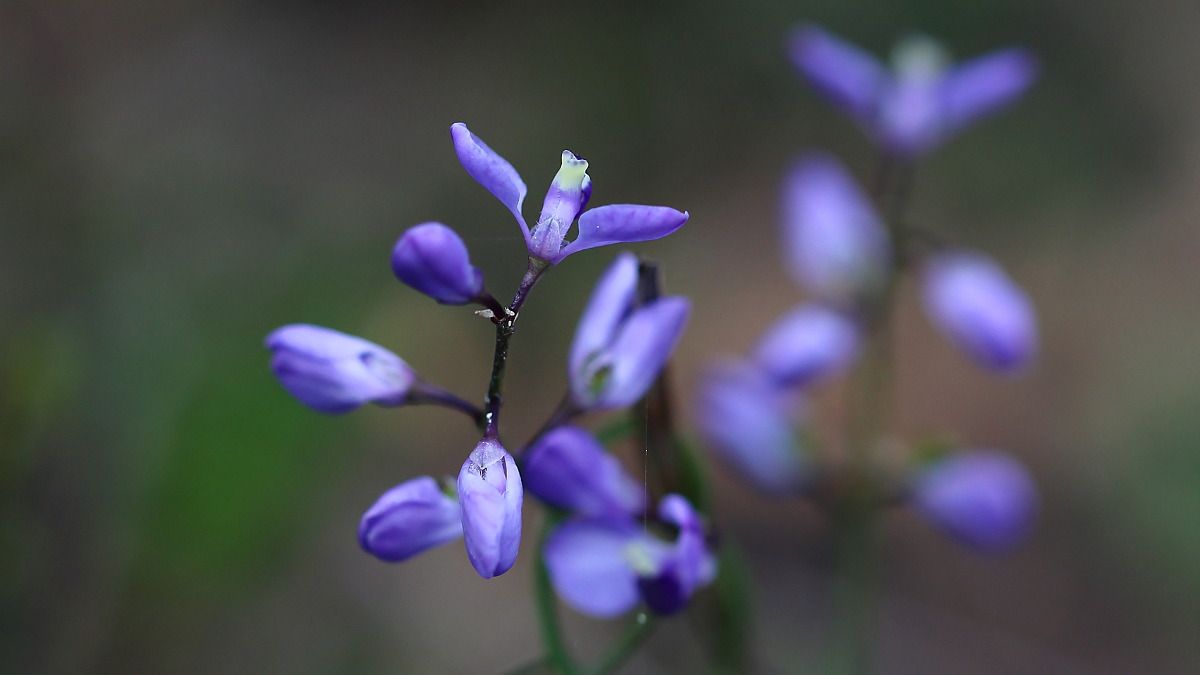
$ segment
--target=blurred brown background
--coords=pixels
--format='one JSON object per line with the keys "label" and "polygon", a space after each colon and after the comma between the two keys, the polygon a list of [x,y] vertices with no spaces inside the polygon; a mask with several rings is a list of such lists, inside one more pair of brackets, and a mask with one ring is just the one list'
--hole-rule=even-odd
{"label": "blurred brown background", "polygon": [[[432,379],[472,398],[482,393],[490,359],[490,329],[466,309],[441,308],[393,280],[386,261],[395,238],[410,224],[437,219],[462,232],[495,291],[506,296],[522,272],[522,241],[508,214],[460,169],[447,136],[450,122],[463,120],[522,171],[535,209],[565,147],[591,159],[596,202],[665,203],[692,211],[692,221],[674,237],[636,248],[663,261],[670,290],[693,296],[697,307],[678,359],[681,399],[708,359],[747,348],[776,314],[801,300],[777,256],[777,186],[788,160],[807,146],[835,150],[865,177],[873,160],[864,138],[804,86],[783,57],[783,34],[797,21],[816,21],[881,53],[912,29],[942,38],[960,58],[1016,42],[1037,50],[1044,76],[1025,102],[959,137],[920,167],[913,217],[996,255],[1031,292],[1042,316],[1043,353],[1031,374],[1000,381],[976,372],[929,328],[909,292],[901,325],[898,432],[951,432],[966,443],[1009,449],[1033,467],[1045,498],[1036,536],[1013,556],[989,560],[959,549],[908,515],[887,519],[879,672],[1194,672],[1200,668],[1200,356],[1196,262],[1200,257],[1200,91],[1196,78],[1200,16],[1193,0],[1001,2],[716,2],[519,3],[249,2],[0,2],[0,563],[0,671],[19,673],[503,672],[540,652],[530,596],[532,535],[515,570],[491,583],[476,578],[458,544],[388,567],[357,550],[356,519],[380,491],[414,474],[456,472],[475,435],[449,411],[372,409],[328,419],[296,405],[270,377],[261,338],[276,325],[300,320],[334,326],[389,346]],[[718,509],[746,550],[755,585],[758,667],[764,672],[798,672],[818,657],[828,635],[829,587],[817,518],[797,504],[761,498],[719,470]],[[592,281],[615,252],[606,248],[571,258],[540,287],[524,313],[508,384],[512,438],[532,432],[563,391],[569,336]],[[697,672],[705,663],[683,620],[661,632],[628,672]],[[592,654],[618,627],[573,617],[568,624],[574,648]]]}

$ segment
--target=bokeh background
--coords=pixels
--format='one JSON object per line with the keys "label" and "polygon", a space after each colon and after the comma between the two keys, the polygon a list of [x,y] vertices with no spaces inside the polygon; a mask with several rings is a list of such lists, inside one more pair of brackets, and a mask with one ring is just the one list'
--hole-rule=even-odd
{"label": "bokeh background", "polygon": [[[358,551],[357,516],[380,492],[410,475],[455,473],[476,435],[450,411],[372,409],[328,419],[300,407],[271,380],[261,338],[276,325],[300,320],[334,326],[388,345],[429,377],[472,399],[483,392],[492,331],[465,308],[442,308],[393,280],[387,262],[392,242],[409,225],[437,218],[461,231],[498,295],[507,295],[522,273],[522,240],[507,213],[460,169],[448,139],[448,124],[462,119],[521,170],[535,208],[565,146],[591,159],[596,202],[670,203],[694,214],[684,231],[636,250],[662,260],[670,290],[693,296],[697,308],[675,367],[682,401],[708,360],[747,348],[775,315],[801,300],[777,256],[777,191],[784,166],[805,147],[832,149],[866,177],[875,160],[861,135],[806,88],[784,59],[783,35],[795,22],[817,21],[884,54],[896,37],[916,29],[942,38],[958,57],[1020,42],[1042,55],[1044,76],[1024,103],[962,135],[919,167],[913,218],[996,255],[1037,300],[1045,343],[1037,367],[1018,379],[980,375],[928,327],[908,288],[902,313],[896,432],[913,435],[950,431],[965,443],[1009,449],[1032,467],[1045,497],[1037,533],[1018,553],[994,560],[959,549],[909,515],[888,517],[884,531],[883,597],[875,664],[879,672],[1195,672],[1200,666],[1200,283],[1200,85],[1200,17],[1192,0],[1084,0],[874,3],[825,0],[573,3],[195,2],[0,1],[0,671],[16,673],[494,673],[530,660],[539,650],[530,594],[532,535],[515,570],[491,583],[476,578],[457,544],[390,567]],[[796,503],[768,501],[717,469],[720,518],[743,546],[754,583],[756,670],[789,673],[816,661],[829,636],[829,570],[820,517]],[[615,250],[577,255],[550,276],[524,311],[508,379],[510,438],[525,438],[551,409],[564,387],[566,345],[591,283]],[[628,672],[703,672],[704,654],[682,620],[661,632]],[[570,616],[572,647],[594,654],[617,627]]]}

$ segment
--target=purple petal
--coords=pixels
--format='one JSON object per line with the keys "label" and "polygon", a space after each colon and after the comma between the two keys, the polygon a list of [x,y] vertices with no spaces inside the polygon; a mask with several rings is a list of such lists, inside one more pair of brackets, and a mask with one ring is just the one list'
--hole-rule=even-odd
{"label": "purple petal", "polygon": [[687,222],[690,214],[668,207],[625,204],[616,204],[598,207],[584,212],[579,218],[579,233],[576,239],[562,250],[559,259],[583,250],[611,244],[647,241],[662,238],[676,231]]}
{"label": "purple petal", "polygon": [[359,541],[364,550],[384,561],[398,562],[462,536],[461,510],[458,502],[441,491],[436,481],[428,476],[409,480],[394,487],[386,492],[364,513],[359,525]]}
{"label": "purple petal", "polygon": [[585,515],[602,516],[637,515],[645,510],[644,489],[626,473],[617,459],[606,451],[593,435],[577,426],[563,426],[548,432],[526,451],[523,462],[524,482],[530,491],[549,504]]}
{"label": "purple petal", "polygon": [[874,132],[877,141],[889,151],[903,157],[912,158],[931,149],[944,138],[949,129],[939,81],[911,81],[900,79],[886,89],[882,97],[880,114]]}
{"label": "purple petal", "polygon": [[793,63],[822,95],[859,122],[868,123],[875,116],[881,90],[886,86],[890,78],[887,72],[877,59],[861,49],[836,37],[816,26],[805,26],[793,31],[788,42],[788,51]]}
{"label": "purple petal", "polygon": [[931,319],[948,338],[982,366],[999,371],[1013,371],[1026,364],[1037,350],[1037,327],[1033,308],[1025,294],[995,262],[983,255],[966,252],[952,252],[938,255],[926,263],[923,284],[923,297],[925,308]]}
{"label": "purple petal", "polygon": [[543,556],[555,591],[566,603],[582,613],[599,618],[611,618],[627,612],[637,605],[639,599],[637,576],[630,564],[630,546],[642,538],[640,528],[631,521],[590,518],[577,518],[560,525],[546,541]]}
{"label": "purple petal", "polygon": [[653,574],[643,574],[639,581],[639,589],[647,605],[657,613],[666,615],[673,614],[684,608],[696,590],[712,582],[716,575],[716,562],[705,541],[703,522],[687,500],[679,495],[665,495],[659,505],[659,515],[662,520],[676,525],[681,529],[676,542],[667,552],[659,557],[659,570]]}
{"label": "purple petal", "polygon": [[516,218],[528,242],[529,236],[529,229],[521,213],[522,204],[527,191],[526,185],[511,164],[470,131],[464,123],[459,122],[451,125],[451,135],[457,155],[467,173],[498,199]]}
{"label": "purple petal", "polygon": [[522,482],[515,460],[498,442],[486,438],[479,443],[462,467],[458,479],[459,500],[462,511],[462,522],[468,558],[479,575],[486,579],[502,574],[511,568],[517,557],[521,532]]}
{"label": "purple petal", "polygon": [[272,351],[271,369],[285,389],[304,404],[321,412],[344,413],[371,402],[383,405],[399,405],[403,403],[415,378],[415,373],[402,359],[380,346],[357,337],[326,328],[304,324],[292,324],[277,329],[266,338],[266,347]]}
{"label": "purple petal", "polygon": [[552,263],[561,260],[563,243],[565,237],[591,193],[591,179],[586,173],[588,162],[567,150],[563,150],[561,166],[546,194],[540,216],[530,235],[528,248],[531,255]]}
{"label": "purple petal", "polygon": [[573,387],[580,383],[576,381],[590,360],[614,340],[621,322],[631,310],[637,293],[638,266],[636,257],[629,253],[621,253],[605,272],[596,286],[578,324],[570,353],[569,368]]}
{"label": "purple petal", "polygon": [[1011,48],[978,57],[954,67],[944,80],[942,90],[948,125],[955,128],[960,128],[1011,103],[1024,94],[1037,78],[1038,63],[1029,51],[1018,48]]}
{"label": "purple petal", "polygon": [[440,303],[460,305],[474,301],[483,291],[483,273],[471,264],[465,243],[453,230],[440,223],[430,222],[413,227],[404,233],[395,246],[391,260],[394,273],[402,281],[416,290],[430,296]]}
{"label": "purple petal", "polygon": [[727,464],[764,491],[774,494],[795,494],[801,490],[808,474],[808,462],[789,421],[787,407],[780,391],[757,369],[741,364],[731,364],[712,370],[702,382],[698,403],[697,424],[706,444]]}
{"label": "purple petal", "polygon": [[1028,534],[1037,506],[1036,487],[1023,466],[1009,456],[993,451],[977,450],[962,453],[939,461],[920,475],[915,486],[915,504],[922,514],[940,528],[963,543],[985,552],[1001,552],[1012,548]]}
{"label": "purple petal", "polygon": [[755,353],[756,363],[780,385],[806,387],[822,379],[839,373],[852,364],[857,354],[859,341],[858,326],[842,313],[816,305],[805,305],[797,308],[785,315],[768,330],[760,341]]}
{"label": "purple petal", "polygon": [[610,346],[587,364],[579,377],[573,379],[575,401],[589,410],[621,408],[632,405],[644,395],[665,365],[681,336],[690,312],[690,303],[682,297],[665,297],[635,311],[620,327],[620,331]]}
{"label": "purple petal", "polygon": [[786,179],[783,208],[784,240],[792,274],[805,288],[822,300],[835,303],[848,303],[877,288],[884,281],[890,262],[890,246],[886,229],[855,181],[839,162],[830,156],[811,152],[795,165]]}

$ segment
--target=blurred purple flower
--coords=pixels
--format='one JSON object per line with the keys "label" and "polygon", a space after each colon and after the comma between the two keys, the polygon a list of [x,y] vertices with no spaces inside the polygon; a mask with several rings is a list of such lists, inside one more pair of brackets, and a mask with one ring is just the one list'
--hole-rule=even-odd
{"label": "blurred purple flower", "polygon": [[876,142],[895,155],[913,157],[928,151],[957,131],[1019,98],[1035,81],[1038,69],[1036,59],[1025,49],[1011,48],[990,53],[953,66],[941,46],[927,37],[915,36],[901,41],[894,50],[891,71],[870,54],[816,26],[803,26],[792,33],[787,47],[792,61],[819,92],[859,123]]}
{"label": "blurred purple flower", "polygon": [[494,439],[484,438],[471,453],[460,471],[457,484],[466,548],[470,562],[480,576],[486,579],[502,574],[511,568],[517,557],[521,533],[521,512],[523,497],[522,481],[514,458]]}
{"label": "blurred purple flower", "polygon": [[641,598],[653,612],[670,615],[683,608],[697,589],[711,583],[716,573],[716,562],[705,540],[703,523],[687,501],[678,495],[668,495],[659,503],[659,519],[678,527],[679,532],[673,544],[659,539],[628,518],[577,517],[560,525],[547,540],[543,552],[554,589],[566,602],[579,611],[598,618],[610,618],[631,610]]}
{"label": "blurred purple flower", "polygon": [[607,452],[597,439],[589,432],[575,426],[561,426],[545,434],[526,451],[522,463],[525,483],[529,490],[550,505],[585,515],[597,516],[614,515],[635,515],[645,511],[645,498],[643,488],[629,477],[615,457]]}
{"label": "blurred purple flower", "polygon": [[[583,212],[591,194],[591,180],[587,174],[588,162],[564,149],[560,168],[547,192],[539,219],[531,230],[521,212],[527,189],[521,177],[510,164],[460,122],[451,126],[451,136],[460,161],[468,173],[499,200],[513,214],[522,230],[530,255],[554,265],[577,251],[610,244],[646,241],[667,236],[681,227],[688,219],[688,213],[666,207],[623,204],[603,206]],[[578,217],[578,236],[570,244],[564,239]]]}
{"label": "blurred purple flower", "polygon": [[330,329],[306,324],[290,324],[277,329],[266,338],[266,347],[272,352],[271,369],[285,389],[307,406],[325,413],[345,413],[369,402],[384,405],[398,405],[403,404],[416,379],[414,371],[398,356],[374,343]]}
{"label": "blurred purple flower", "polygon": [[858,352],[859,340],[858,326],[843,314],[832,309],[816,305],[804,305],[790,311],[769,328],[758,344],[754,358],[759,367],[780,385],[806,387],[822,379],[839,373],[852,364]]}
{"label": "blurred purple flower", "polygon": [[637,285],[637,260],[632,254],[622,253],[604,274],[598,283],[579,322],[570,353],[569,366],[572,395],[576,404],[587,410],[611,409],[631,405],[644,395],[663,367],[681,336],[690,311],[690,304],[685,298],[674,296],[664,297],[635,309]]}
{"label": "blurred purple flower", "polygon": [[808,461],[789,420],[788,406],[783,393],[766,376],[753,366],[739,363],[723,365],[710,371],[702,381],[697,406],[696,422],[705,442],[719,458],[762,490],[774,494],[796,494],[802,489],[808,474]]}
{"label": "blurred purple flower", "polygon": [[1028,534],[1037,506],[1036,486],[1022,465],[1007,455],[995,451],[975,450],[954,455],[938,461],[921,472],[915,480],[914,499],[918,510],[935,525],[963,543],[984,552],[1002,552],[1015,546]]}
{"label": "blurred purple flower", "polygon": [[460,237],[450,228],[440,223],[431,222],[415,226],[404,233],[394,247],[391,260],[393,271],[400,280],[414,289],[431,297],[439,303],[457,305],[478,301],[484,291],[483,276],[480,270],[471,264],[467,247]]}
{"label": "blurred purple flower", "polygon": [[456,499],[444,493],[433,478],[426,476],[406,481],[385,492],[363,515],[359,527],[359,539],[362,549],[385,561],[398,563],[428,549],[450,542],[463,534],[460,505]]}
{"label": "blurred purple flower", "polygon": [[923,279],[923,300],[926,311],[937,327],[955,344],[982,366],[998,371],[1013,371],[1025,365],[1036,352],[1038,343],[1036,318],[1031,303],[1024,293],[992,259],[977,253],[955,251],[934,256],[925,263]]}
{"label": "blurred purple flower", "polygon": [[783,206],[783,220],[785,253],[793,277],[807,290],[822,301],[839,305],[847,305],[878,289],[884,282],[891,263],[891,250],[887,232],[871,204],[847,170],[834,157],[821,153],[809,153],[794,165],[785,180]]}

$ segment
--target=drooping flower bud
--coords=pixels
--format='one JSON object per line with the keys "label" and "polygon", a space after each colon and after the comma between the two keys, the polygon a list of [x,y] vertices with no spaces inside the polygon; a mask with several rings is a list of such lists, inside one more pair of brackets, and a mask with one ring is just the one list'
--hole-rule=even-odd
{"label": "drooping flower bud", "polygon": [[363,549],[382,560],[390,562],[402,561],[426,550],[450,542],[463,534],[460,505],[456,499],[444,493],[433,478],[426,476],[406,481],[385,492],[363,515],[359,527],[359,541]]}
{"label": "drooping flower bud", "polygon": [[926,263],[923,281],[923,301],[927,314],[944,335],[980,365],[996,371],[1014,371],[1026,364],[1037,350],[1037,326],[1033,307],[1024,293],[993,260],[977,253],[953,252],[936,255]]}
{"label": "drooping flower bud", "polygon": [[477,445],[464,464],[458,476],[458,496],[462,511],[462,522],[468,558],[479,575],[486,579],[502,574],[511,568],[517,557],[521,533],[521,510],[523,498],[522,480],[514,459],[495,439],[485,438]]}
{"label": "drooping flower bud", "polygon": [[1010,456],[994,451],[974,450],[947,457],[922,470],[914,482],[914,501],[920,513],[941,529],[964,544],[985,552],[1002,552],[1010,549],[1024,539],[1030,529],[1037,504],[1036,487],[1024,467]]}
{"label": "drooping flower bud", "polygon": [[404,233],[397,242],[392,253],[391,264],[396,277],[409,286],[443,304],[460,305],[478,300],[484,291],[483,276],[480,270],[471,264],[467,247],[460,237],[450,228],[440,223],[430,222],[413,227]]}
{"label": "drooping flower bud", "polygon": [[776,322],[762,337],[755,352],[754,358],[759,367],[781,386],[807,387],[827,377],[840,373],[852,363],[858,352],[859,332],[857,325],[843,314],[832,309],[815,305],[805,305],[792,310]]}
{"label": "drooping flower bud", "polygon": [[304,404],[319,411],[334,414],[347,412],[367,403],[398,405],[403,404],[415,380],[415,373],[402,359],[380,346],[357,337],[326,328],[304,324],[292,324],[277,329],[266,338],[266,346],[273,354],[271,361],[271,369],[285,389]]}
{"label": "drooping flower bud", "polygon": [[523,459],[524,481],[530,491],[549,504],[585,515],[635,515],[645,510],[645,496],[641,485],[634,482],[614,456],[608,452],[590,432],[575,426],[562,426],[548,432],[535,442],[526,452]]}

